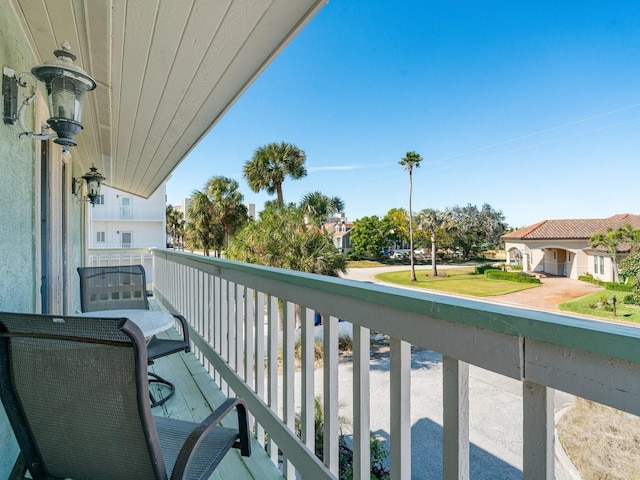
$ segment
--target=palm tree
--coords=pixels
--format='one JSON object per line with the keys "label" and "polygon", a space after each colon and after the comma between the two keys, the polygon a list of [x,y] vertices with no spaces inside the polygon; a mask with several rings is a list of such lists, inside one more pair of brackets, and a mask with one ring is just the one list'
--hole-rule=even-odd
{"label": "palm tree", "polygon": [[411,277],[410,281],[415,282],[416,280],[414,261],[413,242],[413,229],[412,206],[412,177],[413,169],[419,167],[419,163],[423,160],[421,156],[414,151],[409,151],[399,162],[399,164],[405,166],[405,168],[409,173],[409,226],[410,248]]}
{"label": "palm tree", "polygon": [[186,226],[186,236],[192,248],[201,248],[206,256],[209,256],[210,248],[212,244],[212,239],[211,202],[206,193],[196,190],[192,194],[191,201],[187,210],[187,214],[188,222]]}
{"label": "palm tree", "polygon": [[248,223],[244,228],[237,233],[227,253],[228,259],[287,269],[332,276],[337,276],[346,269],[346,258],[338,251],[329,237],[322,229],[313,227],[309,228],[303,221],[304,213],[295,206],[288,206],[283,208],[262,210],[258,221]]}
{"label": "palm tree", "polygon": [[257,193],[261,190],[266,190],[269,195],[277,194],[278,205],[283,208],[284,202],[282,188],[282,184],[287,176],[297,180],[304,177],[308,174],[304,166],[306,159],[306,153],[294,145],[283,142],[279,143],[271,143],[258,148],[251,159],[244,164],[243,175],[252,191]]}
{"label": "palm tree", "polygon": [[633,242],[635,237],[633,228],[629,225],[626,225],[615,230],[608,228],[606,233],[599,232],[594,234],[590,239],[590,244],[592,248],[602,247],[606,248],[612,261],[613,277],[612,281],[618,281],[618,270],[617,261],[618,247],[622,244],[628,242]]}
{"label": "palm tree", "polygon": [[182,213],[171,205],[166,205],[166,226],[167,234],[171,236],[172,240],[172,245],[174,249],[180,243],[182,238],[184,234],[184,228],[185,222]]}
{"label": "palm tree", "polygon": [[310,219],[316,226],[320,226],[323,220],[327,217],[335,214],[344,211],[344,201],[338,197],[329,197],[317,191],[304,195],[300,203],[299,207]]}
{"label": "palm tree", "polygon": [[441,211],[433,209],[423,209],[419,214],[419,227],[430,234],[431,244],[432,276],[437,276],[436,251],[437,251],[436,236],[438,230],[448,230],[452,225],[452,218],[450,212],[446,211]]}
{"label": "palm tree", "polygon": [[211,221],[219,223],[222,227],[223,235],[219,242],[214,241],[215,255],[219,257],[221,248],[229,246],[230,237],[234,234],[235,231],[247,222],[248,218],[247,207],[243,204],[244,196],[238,191],[239,185],[237,181],[223,176],[213,177],[206,183],[206,191],[211,202]]}

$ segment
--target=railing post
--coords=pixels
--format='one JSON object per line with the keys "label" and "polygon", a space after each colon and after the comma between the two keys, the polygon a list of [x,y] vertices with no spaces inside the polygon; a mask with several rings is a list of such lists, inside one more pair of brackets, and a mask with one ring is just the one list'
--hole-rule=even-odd
{"label": "railing post", "polygon": [[443,356],[443,478],[447,480],[469,480],[469,364],[447,356]]}
{"label": "railing post", "polygon": [[525,380],[523,386],[523,480],[554,480],[554,469],[554,392],[551,388]]}
{"label": "railing post", "polygon": [[390,338],[390,358],[391,362],[390,375],[390,396],[391,432],[390,436],[391,446],[391,480],[409,480],[411,476],[411,386],[410,382],[411,360],[410,343],[395,338]]}

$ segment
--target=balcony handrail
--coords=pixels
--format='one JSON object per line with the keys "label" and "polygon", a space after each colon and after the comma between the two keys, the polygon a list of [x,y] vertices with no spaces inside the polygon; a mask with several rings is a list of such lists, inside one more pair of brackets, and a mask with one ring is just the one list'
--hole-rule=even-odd
{"label": "balcony handrail", "polygon": [[[264,279],[287,285],[297,289],[314,291],[314,296],[305,299],[304,305],[319,311],[326,310],[326,304],[316,294],[320,292],[378,305],[382,307],[484,329],[516,337],[521,337],[569,348],[578,349],[616,359],[640,363],[640,328],[628,325],[518,307],[428,292],[422,292],[377,284],[370,284],[352,280],[287,270],[168,250],[153,250],[153,254],[187,265],[194,266],[194,260],[202,271],[235,282],[242,279],[242,285],[282,298],[291,297],[292,291],[284,291],[273,284],[260,281]],[[387,329],[386,325],[357,312],[337,304],[331,313],[341,318],[348,318],[350,322],[383,332]],[[415,343],[415,331],[411,331],[402,339]],[[183,260],[185,256],[191,257],[193,261]],[[241,272],[250,276],[240,277]],[[482,314],[478,316],[478,309],[482,309]]]}
{"label": "balcony handrail", "polygon": [[132,207],[134,206],[125,207],[118,205],[97,205],[89,212],[90,220],[107,220],[130,221],[164,221],[166,213],[164,207]]}
{"label": "balcony handrail", "polygon": [[[553,388],[635,414],[640,415],[640,330],[636,327],[440,294],[347,280],[165,250],[153,250],[157,293],[162,301],[184,311],[191,309],[193,317],[208,316],[207,310],[215,300],[222,321],[208,326],[207,319],[198,318],[193,328],[205,337],[208,331],[220,327],[222,335],[235,336],[240,330],[244,297],[251,290],[285,302],[283,342],[285,370],[293,363],[293,304],[306,309],[306,320],[302,322],[303,340],[308,328],[309,312],[316,310],[330,317],[325,323],[325,362],[324,385],[330,408],[328,437],[337,436],[337,393],[331,389],[337,377],[337,337],[337,319],[342,318],[353,324],[354,336],[354,379],[354,403],[368,401],[368,333],[374,331],[389,335],[391,350],[391,467],[394,478],[409,478],[411,462],[406,448],[410,441],[410,420],[407,415],[410,392],[410,344],[442,353],[445,391],[444,434],[444,478],[459,478],[458,471],[468,453],[468,429],[459,424],[459,409],[468,410],[468,363],[523,382],[524,443],[523,468],[525,478],[549,478],[553,468],[553,408]],[[360,411],[354,410],[354,429],[354,470],[361,472],[356,478],[368,478],[360,469],[368,470],[368,408],[365,404]],[[206,359],[232,370],[243,362],[239,360],[241,345],[225,347],[218,337],[208,354],[223,355],[221,360]],[[194,287],[207,276],[233,286],[233,291],[219,290],[217,299],[199,291],[191,302],[188,286]],[[293,372],[284,371],[283,428],[291,428],[294,400],[291,391]],[[332,473],[337,474],[336,456],[324,460]],[[305,449],[300,446],[295,453],[282,449],[294,459]],[[244,393],[260,398],[245,382]],[[337,452],[337,444],[333,443],[327,456]],[[268,343],[273,341],[274,331],[270,325]],[[310,374],[308,370],[301,375],[304,384]],[[258,409],[260,422],[267,417]],[[228,371],[220,380],[232,378]],[[308,397],[303,403],[303,413],[309,402]],[[279,438],[285,433],[268,432]]]}

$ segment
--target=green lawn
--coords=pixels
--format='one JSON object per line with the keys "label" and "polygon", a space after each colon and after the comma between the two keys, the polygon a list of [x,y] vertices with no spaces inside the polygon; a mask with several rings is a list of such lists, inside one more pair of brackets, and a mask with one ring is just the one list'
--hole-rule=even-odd
{"label": "green lawn", "polygon": [[[628,307],[621,303],[621,299],[629,292],[624,292],[608,290],[602,290],[559,304],[559,310],[586,315],[599,317],[605,319],[628,322],[640,323],[640,309]],[[618,299],[616,306],[616,316],[613,315],[613,311],[603,308],[594,307],[599,298],[602,297],[610,298],[614,296]]]}
{"label": "green lawn", "polygon": [[439,270],[439,277],[430,277],[431,269],[416,270],[417,282],[410,282],[410,270],[379,274],[375,278],[381,281],[402,285],[457,294],[482,297],[507,294],[535,287],[539,285],[489,279],[482,275],[475,275],[473,267],[465,268],[445,269]]}

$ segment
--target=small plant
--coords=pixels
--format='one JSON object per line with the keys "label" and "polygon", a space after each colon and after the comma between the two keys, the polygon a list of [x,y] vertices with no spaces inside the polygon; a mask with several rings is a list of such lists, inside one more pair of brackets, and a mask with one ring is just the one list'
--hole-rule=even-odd
{"label": "small plant", "polygon": [[[379,438],[372,433],[370,439],[371,461],[371,479],[385,480],[389,478],[390,472],[385,468],[383,464],[388,455],[384,440]],[[347,446],[344,435],[341,433],[339,437],[339,479],[353,480],[353,451]],[[314,402],[315,455],[321,460],[323,459],[324,423],[323,407],[320,397],[315,397]],[[295,422],[295,430],[298,437],[302,438],[302,421],[300,415],[296,413]],[[350,425],[349,420],[342,416],[338,416],[338,422],[342,433],[342,426]]]}
{"label": "small plant", "polygon": [[353,350],[353,339],[348,335],[340,335],[338,339],[338,348],[340,352],[345,353],[351,353]]}

